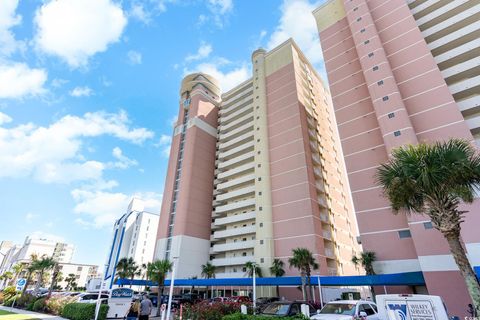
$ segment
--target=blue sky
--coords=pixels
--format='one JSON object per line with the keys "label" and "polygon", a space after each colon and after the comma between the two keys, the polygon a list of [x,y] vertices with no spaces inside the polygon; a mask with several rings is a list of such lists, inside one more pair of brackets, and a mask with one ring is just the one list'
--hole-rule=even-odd
{"label": "blue sky", "polygon": [[158,212],[161,201],[173,122],[177,113],[179,84],[185,74],[196,71],[208,72],[219,79],[225,91],[250,77],[250,53],[258,47],[270,49],[292,36],[318,69],[322,70],[322,57],[314,20],[311,11],[320,3],[306,0],[290,1],[214,0],[50,0],[38,1],[0,0],[0,189],[2,208],[0,228],[0,240],[12,240],[20,244],[27,235],[61,240],[76,245],[75,262],[103,264],[111,235],[112,222],[124,212],[133,195],[145,199],[148,210]]}

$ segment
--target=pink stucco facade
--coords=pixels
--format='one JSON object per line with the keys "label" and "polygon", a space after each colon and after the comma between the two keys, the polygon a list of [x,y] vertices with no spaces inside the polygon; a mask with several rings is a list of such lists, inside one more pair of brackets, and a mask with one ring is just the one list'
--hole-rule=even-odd
{"label": "pink stucco facade", "polygon": [[[458,272],[441,265],[428,264],[423,261],[437,261],[450,253],[446,242],[438,231],[426,227],[427,217],[394,215],[374,178],[375,171],[381,163],[386,161],[392,148],[411,143],[442,140],[454,137],[474,140],[456,103],[418,27],[405,0],[346,0],[340,1],[344,11],[332,24],[320,28],[320,38],[351,188],[363,249],[376,252],[381,272],[424,271],[428,292],[442,296],[452,314],[466,316],[466,305],[470,302],[465,285]],[[462,235],[466,243],[478,243],[478,232],[469,224],[465,222]],[[477,203],[469,207],[466,220],[478,224],[478,218],[475,214]],[[323,13],[321,8],[315,14],[318,22],[322,14],[329,14],[326,6]],[[409,231],[411,236],[400,237],[400,231]]]}

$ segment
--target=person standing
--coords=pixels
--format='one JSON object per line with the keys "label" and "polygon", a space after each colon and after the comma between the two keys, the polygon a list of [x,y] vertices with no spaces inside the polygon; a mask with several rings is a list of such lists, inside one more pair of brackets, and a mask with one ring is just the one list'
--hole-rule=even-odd
{"label": "person standing", "polygon": [[148,297],[149,296],[143,296],[142,300],[140,304],[140,311],[139,320],[148,320],[152,310],[153,306],[152,302],[151,301]]}
{"label": "person standing", "polygon": [[140,302],[138,300],[134,300],[134,301],[131,305],[131,306],[126,316],[126,320],[134,320],[138,319],[140,306]]}

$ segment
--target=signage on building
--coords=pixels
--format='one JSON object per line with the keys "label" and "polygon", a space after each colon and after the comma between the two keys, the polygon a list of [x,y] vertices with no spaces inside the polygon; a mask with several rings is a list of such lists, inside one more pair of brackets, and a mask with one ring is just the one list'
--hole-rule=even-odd
{"label": "signage on building", "polygon": [[128,288],[115,288],[117,289],[112,289],[111,293],[111,297],[112,299],[119,298],[132,298],[133,296],[133,290]]}

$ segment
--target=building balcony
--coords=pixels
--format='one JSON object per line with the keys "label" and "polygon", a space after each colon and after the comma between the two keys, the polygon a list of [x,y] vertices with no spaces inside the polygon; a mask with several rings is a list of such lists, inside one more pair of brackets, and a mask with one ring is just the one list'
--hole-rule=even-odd
{"label": "building balcony", "polygon": [[[251,131],[253,132],[253,122],[249,122],[244,124],[233,130],[224,133],[219,135],[219,140],[223,143],[225,143],[232,139]],[[218,145],[216,146],[219,146],[219,142]]]}
{"label": "building balcony", "polygon": [[254,130],[246,132],[245,133],[227,142],[221,142],[218,147],[220,152],[224,152],[229,149],[234,148],[242,144],[244,144],[251,140],[253,141],[254,135]]}
{"label": "building balcony", "polygon": [[459,13],[451,10],[459,6],[464,4],[470,0],[453,0],[449,3],[439,8],[433,5],[439,1],[437,0],[428,0],[423,3],[412,9],[412,14],[417,14],[421,12],[422,16],[417,19],[417,25],[422,26],[429,23],[443,14],[441,21],[446,20],[452,16]]}
{"label": "building balcony", "polygon": [[228,104],[222,107],[219,113],[221,117],[227,116],[231,114],[236,111],[245,107],[249,104],[253,103],[253,87],[252,89],[245,93],[244,97],[237,101],[231,104]]}
{"label": "building balcony", "polygon": [[219,231],[214,232],[214,236],[216,239],[220,239],[232,237],[240,235],[252,234],[256,233],[256,228],[255,224],[250,226],[242,227],[229,229],[225,230]]}
{"label": "building balcony", "polygon": [[449,85],[453,84],[465,78],[471,78],[478,75],[478,69],[480,66],[480,57],[476,57],[446,69],[441,72],[446,81]]}
{"label": "building balcony", "polygon": [[247,163],[232,169],[227,170],[223,172],[219,172],[217,175],[217,179],[221,180],[239,175],[244,174],[249,171],[253,171],[255,164],[254,162],[250,162],[252,163]]}
{"label": "building balcony", "polygon": [[440,53],[445,52],[452,49],[457,47],[462,44],[470,41],[478,39],[478,32],[477,32],[480,28],[480,23],[475,23],[466,26],[449,34],[442,37],[428,44],[428,46],[434,55],[438,55]]}
{"label": "building balcony", "polygon": [[320,216],[320,220],[325,223],[330,223],[329,219],[329,215],[325,213],[321,213]]}
{"label": "building balcony", "polygon": [[220,134],[222,134],[240,127],[241,126],[247,123],[253,122],[253,112],[245,115],[227,124],[223,124],[223,123],[219,125]]}
{"label": "building balcony", "polygon": [[252,134],[252,138],[253,139],[248,142],[242,144],[227,151],[222,151],[218,153],[218,157],[220,161],[228,161],[228,160],[240,155],[241,154],[249,151],[253,151],[254,145],[253,136]]}
{"label": "building balcony", "polygon": [[243,116],[247,114],[252,114],[253,112],[253,106],[254,105],[250,104],[243,108],[242,108],[226,116],[221,116],[219,119],[219,123],[222,125],[226,125],[231,122],[242,117]]}
{"label": "building balcony", "polygon": [[249,174],[247,175],[241,176],[235,179],[230,180],[226,182],[218,183],[216,187],[217,187],[217,191],[222,192],[224,192],[231,188],[246,184],[250,184],[254,183],[255,175],[253,174]]}
{"label": "building balcony", "polygon": [[457,95],[462,92],[475,87],[480,86],[480,75],[477,76],[473,78],[464,79],[464,80],[454,84],[450,85],[449,88],[450,92],[454,95]]}
{"label": "building balcony", "polygon": [[326,248],[325,251],[325,256],[331,258],[335,258],[335,256],[333,250],[331,249]]}
{"label": "building balcony", "polygon": [[232,211],[236,211],[245,208],[251,207],[255,205],[255,198],[250,198],[252,199],[248,199],[235,202],[227,204],[228,205],[219,206],[215,208],[215,212],[218,214],[227,212]]}
{"label": "building balcony", "polygon": [[217,253],[230,251],[254,248],[255,244],[255,240],[251,240],[249,241],[240,241],[229,243],[221,244],[217,244],[213,246],[211,252],[213,253]]}
{"label": "building balcony", "polygon": [[252,212],[244,213],[216,219],[214,223],[215,223],[216,226],[220,226],[229,224],[237,222],[245,221],[255,219],[256,214],[253,210]]}
{"label": "building balcony", "polygon": [[322,234],[324,239],[331,240],[332,240],[331,232],[329,231],[323,230]]}
{"label": "building balcony", "polygon": [[255,186],[253,185],[251,186],[250,186],[232,191],[227,192],[223,194],[217,196],[216,199],[218,201],[225,201],[237,198],[242,197],[253,195],[254,195],[255,191]]}
{"label": "building balcony", "polygon": [[480,95],[478,95],[459,101],[457,101],[457,104],[460,110],[463,112],[463,111],[472,110],[476,109],[480,107]]}
{"label": "building balcony", "polygon": [[446,52],[436,56],[434,58],[441,70],[448,68],[466,61],[471,58],[466,58],[466,53],[470,53],[474,54],[474,50],[479,48],[480,46],[478,39],[476,39],[454,48]]}
{"label": "building balcony", "polygon": [[253,256],[243,256],[241,257],[234,257],[224,258],[212,259],[211,262],[214,266],[218,267],[223,266],[228,266],[239,265],[244,266],[247,262],[251,261],[255,261]]}
{"label": "building balcony", "polygon": [[253,162],[255,153],[254,154],[254,150],[245,154],[243,154],[227,161],[221,162],[218,165],[218,169],[221,170],[226,170],[230,167],[237,165],[241,165],[248,162]]}

